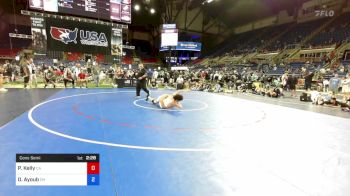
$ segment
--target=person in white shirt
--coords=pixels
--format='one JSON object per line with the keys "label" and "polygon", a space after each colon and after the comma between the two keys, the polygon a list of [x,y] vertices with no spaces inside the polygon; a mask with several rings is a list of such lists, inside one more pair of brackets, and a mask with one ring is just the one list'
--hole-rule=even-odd
{"label": "person in white shirt", "polygon": [[30,79],[29,77],[30,83],[29,81],[30,87],[31,89],[34,84],[35,88],[37,88],[37,78],[36,74],[37,72],[37,68],[33,61],[33,58],[30,58],[29,61],[29,65],[28,65],[30,73]]}
{"label": "person in white shirt", "polygon": [[181,75],[176,79],[176,88],[177,90],[182,89],[183,89],[184,84],[184,80]]}
{"label": "person in white shirt", "polygon": [[346,95],[343,97],[347,100],[349,100],[350,98],[350,74],[348,73],[345,79],[342,80],[342,92]]}
{"label": "person in white shirt", "polygon": [[80,63],[76,63],[71,69],[73,73],[74,79],[76,82],[81,71],[81,67]]}
{"label": "person in white shirt", "polygon": [[325,79],[323,81],[323,90],[324,92],[328,92],[329,86],[329,80]]}
{"label": "person in white shirt", "polygon": [[281,82],[283,89],[283,90],[287,90],[287,84],[288,76],[288,72],[285,72],[281,77],[281,81],[283,82]]}
{"label": "person in white shirt", "polygon": [[152,75],[153,79],[157,79],[159,74],[157,70],[155,69],[153,73],[153,77]]}

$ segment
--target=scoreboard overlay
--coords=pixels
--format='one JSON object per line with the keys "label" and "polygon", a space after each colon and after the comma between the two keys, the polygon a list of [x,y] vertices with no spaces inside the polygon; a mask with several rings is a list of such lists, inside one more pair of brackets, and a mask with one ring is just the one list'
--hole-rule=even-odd
{"label": "scoreboard overlay", "polygon": [[19,186],[84,186],[99,185],[100,171],[99,154],[16,154],[16,185]]}

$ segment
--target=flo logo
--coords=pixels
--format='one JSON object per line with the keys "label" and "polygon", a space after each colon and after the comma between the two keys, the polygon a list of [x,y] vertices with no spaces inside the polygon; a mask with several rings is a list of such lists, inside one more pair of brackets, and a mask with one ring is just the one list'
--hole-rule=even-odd
{"label": "flo logo", "polygon": [[332,10],[315,10],[315,13],[317,17],[333,17],[335,14],[336,13]]}
{"label": "flo logo", "polygon": [[78,32],[78,30],[76,27],[73,31],[69,29],[55,27],[51,27],[50,32],[52,38],[56,40],[60,41],[66,44],[71,43],[69,42],[74,42],[76,45],[77,41],[76,40]]}

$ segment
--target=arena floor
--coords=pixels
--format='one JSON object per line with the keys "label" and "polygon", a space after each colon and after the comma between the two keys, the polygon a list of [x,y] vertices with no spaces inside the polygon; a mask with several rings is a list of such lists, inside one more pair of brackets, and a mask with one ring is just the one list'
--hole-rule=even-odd
{"label": "arena floor", "polygon": [[[185,195],[272,196],[346,196],[350,194],[350,122],[348,113],[341,113],[339,108],[331,108],[325,113],[311,105],[285,98],[277,101],[260,97],[245,95],[227,96],[201,92],[184,92],[183,110],[161,110],[142,99],[134,99],[135,93],[133,89],[126,90],[112,89],[67,89],[40,96],[37,101],[31,101],[32,108],[4,125],[0,129],[0,156],[2,160],[0,165],[1,187],[0,195],[127,195],[136,196],[143,195]],[[90,187],[68,186],[46,187],[21,187],[15,185],[15,153],[100,153],[100,185]],[[152,98],[160,95],[170,91],[152,91]],[[9,101],[4,93],[0,99]],[[11,93],[23,93],[27,91],[23,91]]]}

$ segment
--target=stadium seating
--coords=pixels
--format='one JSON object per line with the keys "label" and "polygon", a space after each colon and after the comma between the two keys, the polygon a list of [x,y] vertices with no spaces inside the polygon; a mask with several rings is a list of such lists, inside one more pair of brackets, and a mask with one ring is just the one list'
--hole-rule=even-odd
{"label": "stadium seating", "polygon": [[310,40],[309,40],[307,44],[314,46],[324,45],[328,45],[336,43],[341,43],[345,40],[349,39],[350,37],[350,24],[349,20],[350,16],[350,13],[345,13],[340,16],[323,31],[318,34],[315,36]]}
{"label": "stadium seating", "polygon": [[306,37],[310,34],[317,28],[330,19],[318,19],[318,20],[302,23],[300,23],[296,25],[287,32],[283,34],[280,38],[273,42],[268,46],[265,48],[269,51],[275,51],[283,49],[287,46],[293,44],[298,44]]}

